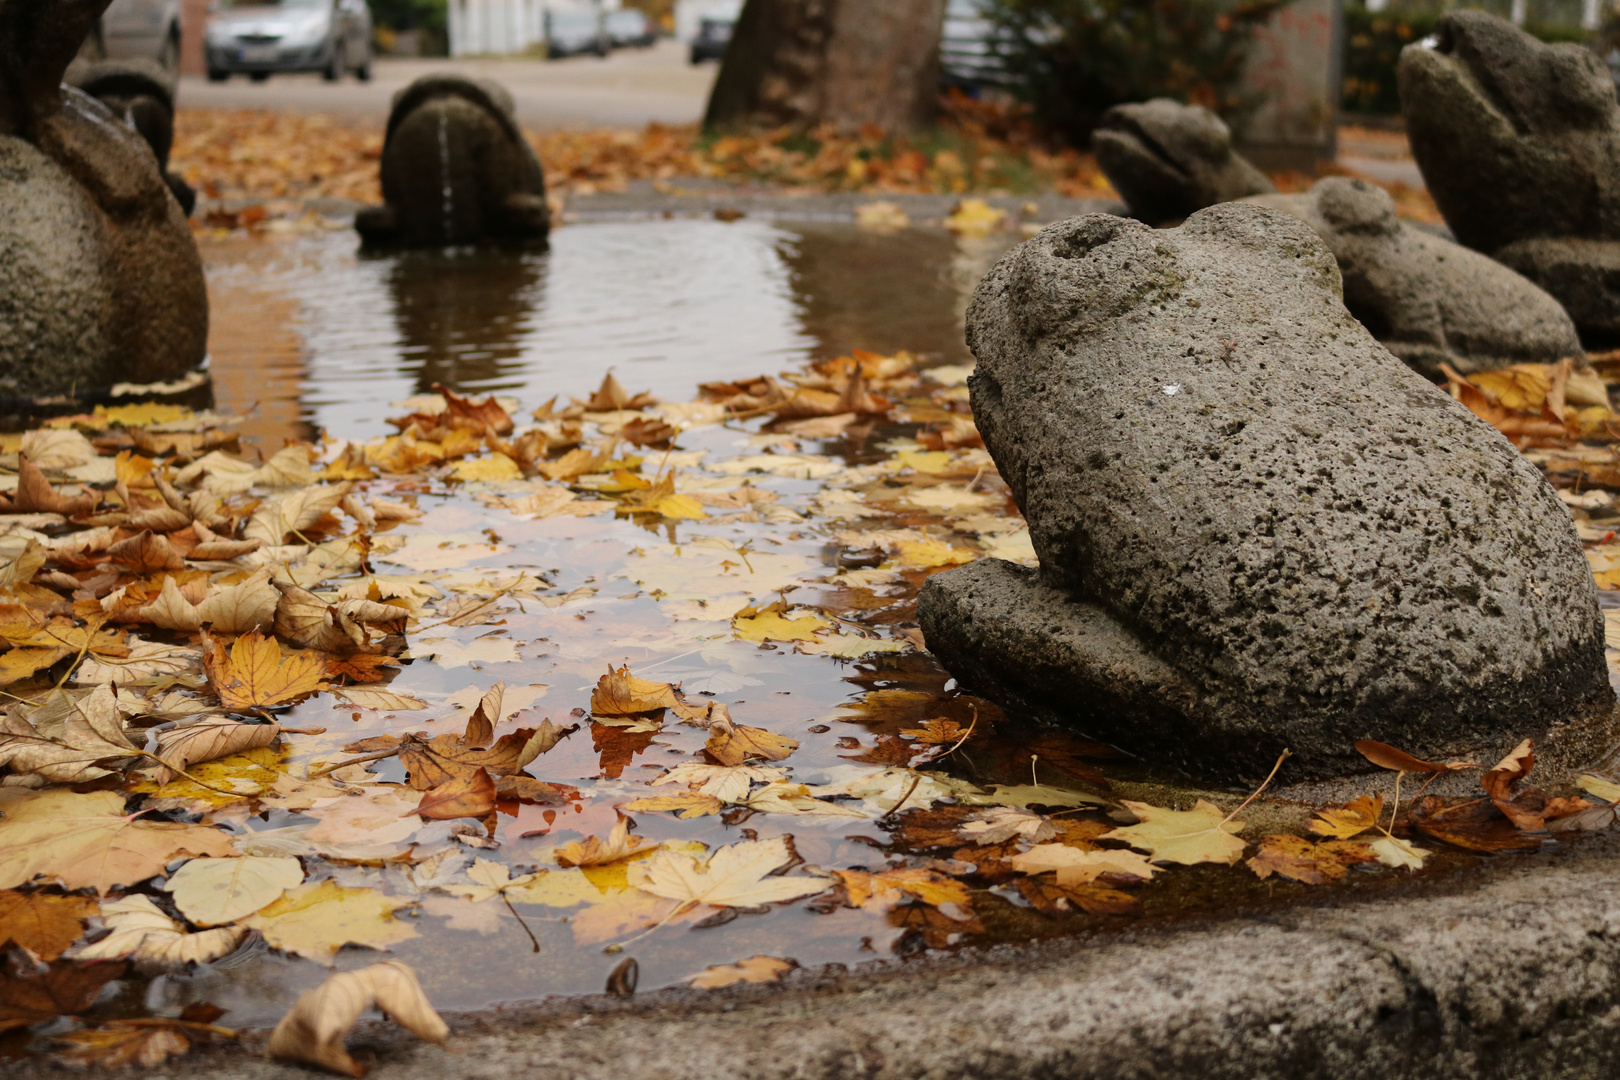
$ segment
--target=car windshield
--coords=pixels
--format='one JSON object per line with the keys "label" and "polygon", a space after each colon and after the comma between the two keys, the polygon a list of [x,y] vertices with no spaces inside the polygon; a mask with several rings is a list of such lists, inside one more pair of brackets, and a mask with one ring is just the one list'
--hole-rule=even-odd
{"label": "car windshield", "polygon": [[590,31],[594,32],[597,28],[597,16],[592,13],[570,12],[553,12],[550,16],[550,24],[553,29],[573,32]]}
{"label": "car windshield", "polygon": [[701,23],[700,32],[704,37],[712,39],[729,39],[732,31],[732,22],[724,20],[706,20]]}

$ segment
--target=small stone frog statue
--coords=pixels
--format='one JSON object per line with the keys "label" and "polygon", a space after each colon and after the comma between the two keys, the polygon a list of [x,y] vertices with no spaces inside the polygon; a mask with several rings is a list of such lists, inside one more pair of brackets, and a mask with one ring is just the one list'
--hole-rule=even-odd
{"label": "small stone frog statue", "polygon": [[1589,344],[1620,341],[1620,106],[1608,67],[1597,54],[1575,43],[1545,44],[1506,21],[1480,11],[1456,11],[1439,20],[1433,44],[1414,44],[1403,49],[1398,69],[1400,95],[1412,152],[1437,205],[1460,243],[1492,256],[1535,282],[1562,303]]}
{"label": "small stone frog statue", "polygon": [[208,328],[208,301],[199,255],[182,209],[164,179],[152,147],[97,99],[62,83],[65,71],[109,0],[0,0],[0,399],[17,401],[103,388],[117,382],[148,383],[177,378],[204,360]]}
{"label": "small stone frog statue", "polygon": [[196,193],[184,179],[167,169],[174,136],[174,105],[177,79],[172,71],[147,58],[88,61],[80,58],[69,66],[64,81],[97,99],[143,137],[152,149],[167,184],[188,218],[195,208]]}
{"label": "small stone frog statue", "polygon": [[1178,221],[1205,207],[1244,197],[1276,191],[1268,179],[1232,148],[1230,132],[1225,123],[1210,110],[1161,98],[1142,103],[1119,105],[1108,110],[1093,135],[1093,147],[1100,167],[1130,208],[1132,216],[1153,225]]}
{"label": "small stone frog statue", "polygon": [[547,237],[550,221],[540,163],[516,122],[511,96],[496,83],[445,74],[423,76],[394,97],[381,162],[382,206],[365,208],[356,217],[355,227],[369,246],[425,247],[542,242]]}

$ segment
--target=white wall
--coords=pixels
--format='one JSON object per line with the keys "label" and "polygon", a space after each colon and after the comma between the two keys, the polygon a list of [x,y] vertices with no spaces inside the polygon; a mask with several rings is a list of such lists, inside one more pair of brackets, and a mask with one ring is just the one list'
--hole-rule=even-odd
{"label": "white wall", "polygon": [[544,13],[548,10],[615,10],[621,6],[621,0],[450,0],[449,9],[450,52],[452,56],[493,55],[521,54],[544,41]]}

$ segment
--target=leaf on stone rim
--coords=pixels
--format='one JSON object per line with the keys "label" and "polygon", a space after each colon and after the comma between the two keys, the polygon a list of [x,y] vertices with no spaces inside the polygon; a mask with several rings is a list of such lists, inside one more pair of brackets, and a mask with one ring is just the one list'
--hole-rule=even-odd
{"label": "leaf on stone rim", "polygon": [[104,895],[117,887],[133,885],[159,874],[179,854],[226,856],[235,854],[228,836],[213,828],[176,822],[140,820],[124,815],[124,795],[103,791],[80,794],[65,790],[30,791],[0,788],[0,888],[11,888],[43,877],[73,891],[90,887]]}
{"label": "leaf on stone rim", "polygon": [[758,984],[777,981],[787,972],[799,966],[795,961],[758,955],[729,965],[712,966],[687,980],[689,985],[698,989],[709,990],[718,989],[738,983]]}
{"label": "leaf on stone rim", "polygon": [[272,1032],[266,1052],[273,1059],[301,1061],[354,1077],[363,1077],[367,1070],[348,1054],[343,1040],[360,1015],[373,1006],[425,1041],[443,1046],[450,1029],[433,1009],[410,966],[397,961],[385,961],[362,969],[335,974],[315,989],[300,996]]}
{"label": "leaf on stone rim", "polygon": [[1236,864],[1247,844],[1235,835],[1244,828],[1244,823],[1228,820],[1218,807],[1201,798],[1192,811],[1176,811],[1122,799],[1122,804],[1140,819],[1140,824],[1114,829],[1101,838],[1122,840],[1137,848],[1149,852],[1154,862],[1172,862],[1188,865],[1204,862]]}
{"label": "leaf on stone rim", "polygon": [[38,960],[47,963],[55,960],[84,933],[84,920],[98,913],[98,902],[90,897],[9,890],[0,893],[0,948],[11,942],[26,949]]}
{"label": "leaf on stone rim", "polygon": [[631,886],[656,896],[681,901],[683,908],[692,905],[746,907],[789,901],[824,891],[830,885],[826,879],[773,874],[794,858],[785,839],[779,837],[768,840],[743,841],[715,850],[707,861],[701,863],[692,855],[663,848],[649,858],[629,864],[628,879]]}
{"label": "leaf on stone rim", "polygon": [[170,876],[164,888],[174,897],[176,905],[191,923],[199,927],[219,926],[235,922],[262,909],[302,882],[304,877],[302,865],[297,858],[283,857],[239,856],[232,858],[206,858],[189,860]]}
{"label": "leaf on stone rim", "polygon": [[392,913],[410,901],[386,896],[377,890],[344,888],[329,880],[301,885],[240,924],[260,931],[271,946],[333,967],[338,949],[351,944],[381,949],[419,935],[411,924],[395,919]]}
{"label": "leaf on stone rim", "polygon": [[1302,837],[1287,835],[1270,835],[1262,839],[1256,854],[1245,862],[1262,880],[1274,873],[1307,884],[1322,884],[1344,877],[1351,865],[1378,861],[1379,855],[1365,843],[1351,840],[1329,840],[1315,843]]}
{"label": "leaf on stone rim", "polygon": [[101,913],[103,921],[113,932],[93,943],[79,947],[66,954],[80,961],[130,959],[145,968],[172,970],[193,963],[206,963],[233,952],[247,934],[243,927],[231,926],[191,933],[161,910],[148,896],[138,894],[103,903]]}
{"label": "leaf on stone rim", "polygon": [[1576,778],[1576,784],[1590,794],[1611,804],[1620,803],[1620,785],[1609,779],[1590,774],[1582,774]]}
{"label": "leaf on stone rim", "polygon": [[315,692],[320,688],[326,669],[325,660],[315,652],[297,651],[285,657],[277,640],[254,631],[238,638],[227,653],[222,644],[215,644],[211,653],[205,657],[205,668],[223,706],[232,710],[249,710],[278,704]]}
{"label": "leaf on stone rim", "polygon": [[1376,826],[1381,816],[1383,805],[1382,794],[1371,796],[1361,796],[1347,804],[1343,809],[1329,809],[1318,811],[1315,819],[1309,823],[1309,828],[1313,833],[1338,839],[1348,839]]}

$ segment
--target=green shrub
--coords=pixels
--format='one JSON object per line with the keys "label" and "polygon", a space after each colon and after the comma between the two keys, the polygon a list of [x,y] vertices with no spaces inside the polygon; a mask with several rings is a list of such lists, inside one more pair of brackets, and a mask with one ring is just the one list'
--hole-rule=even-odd
{"label": "green shrub", "polygon": [[1009,76],[1009,89],[1028,103],[1038,124],[1077,145],[1085,145],[1105,110],[1116,104],[1164,96],[1209,107],[1237,125],[1259,102],[1243,85],[1241,76],[1250,51],[1254,29],[1289,0],[988,0],[983,11],[994,28],[993,48]]}

